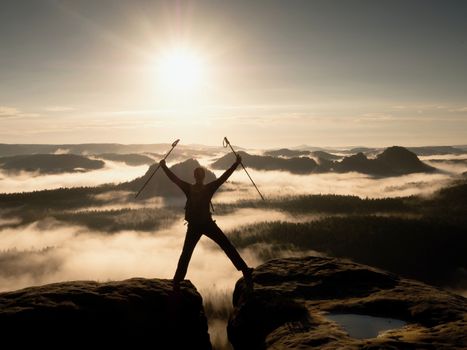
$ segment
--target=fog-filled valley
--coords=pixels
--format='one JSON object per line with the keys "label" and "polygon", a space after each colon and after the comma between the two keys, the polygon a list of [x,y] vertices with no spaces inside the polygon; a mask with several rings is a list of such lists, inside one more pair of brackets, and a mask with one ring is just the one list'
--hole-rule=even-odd
{"label": "fog-filled valley", "polygon": [[[213,217],[239,250],[249,265],[254,266],[272,258],[305,255],[336,256],[377,267],[463,294],[467,288],[467,259],[465,253],[467,225],[467,150],[459,147],[442,147],[370,149],[315,149],[305,146],[300,149],[254,150],[242,149],[244,163],[266,200],[262,200],[240,167],[213,198]],[[5,291],[53,282],[71,280],[116,280],[138,276],[145,277],[172,278],[183,243],[186,227],[183,221],[184,195],[159,169],[139,198],[134,197],[170,145],[98,145],[0,145],[0,290]],[[230,307],[230,295],[236,280],[241,276],[217,245],[204,236],[195,250],[187,276],[199,289],[203,296],[212,329],[213,343],[225,341],[217,332],[221,332]],[[235,158],[225,149],[197,145],[177,147],[166,162],[181,179],[192,182],[193,169],[201,164],[207,168],[207,182],[219,177]]]}

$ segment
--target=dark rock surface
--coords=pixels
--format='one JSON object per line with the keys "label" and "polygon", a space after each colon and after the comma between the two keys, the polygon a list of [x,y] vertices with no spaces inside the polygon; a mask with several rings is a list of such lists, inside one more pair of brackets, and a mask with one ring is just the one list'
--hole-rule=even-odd
{"label": "dark rock surface", "polygon": [[73,348],[78,345],[93,349],[98,344],[108,348],[119,348],[124,344],[134,349],[150,348],[155,349],[210,349],[207,321],[204,314],[201,296],[189,281],[182,282],[181,294],[176,295],[171,291],[171,280],[135,278],[129,280],[101,283],[90,281],[78,281],[58,283],[24,289],[0,294],[0,330],[3,344],[14,344],[17,349],[26,344],[34,344],[34,348]]}
{"label": "dark rock surface", "polygon": [[[333,258],[313,257],[272,260],[256,268],[253,275],[255,288],[252,294],[245,293],[242,279],[237,284],[233,296],[234,310],[229,321],[228,332],[229,338],[235,349],[423,349],[467,349],[467,299],[419,282],[402,278],[392,274],[360,264]],[[344,329],[324,316],[329,313],[357,314],[398,319],[406,322],[406,326],[381,333],[375,338],[359,339],[350,337]]]}
{"label": "dark rock surface", "polygon": [[357,154],[344,158],[340,163],[336,164],[336,170],[339,172],[349,172],[354,171],[368,174],[375,173],[377,170],[375,165],[373,161],[369,159],[361,152],[357,153]]}

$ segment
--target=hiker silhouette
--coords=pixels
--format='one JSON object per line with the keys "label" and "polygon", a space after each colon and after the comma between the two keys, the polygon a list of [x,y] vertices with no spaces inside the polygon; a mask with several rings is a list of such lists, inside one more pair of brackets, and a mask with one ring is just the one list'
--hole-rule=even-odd
{"label": "hiker silhouette", "polygon": [[165,160],[160,161],[160,166],[172,182],[174,182],[184,193],[187,199],[185,209],[185,219],[188,223],[187,231],[182,251],[173,280],[173,289],[178,292],[180,283],[185,277],[194,248],[203,234],[210,238],[220,246],[233,263],[237,270],[242,271],[247,287],[252,289],[252,271],[241,257],[238,252],[212,218],[212,214],[210,208],[211,198],[217,190],[231,175],[241,162],[241,157],[237,155],[236,160],[232,166],[221,176],[217,179],[207,184],[204,184],[205,170],[200,167],[194,169],[195,184],[191,184],[180,179],[166,166]]}

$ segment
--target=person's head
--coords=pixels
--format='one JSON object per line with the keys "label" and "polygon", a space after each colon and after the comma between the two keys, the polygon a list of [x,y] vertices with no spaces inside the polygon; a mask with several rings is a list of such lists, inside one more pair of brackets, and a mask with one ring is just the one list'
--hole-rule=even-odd
{"label": "person's head", "polygon": [[204,168],[200,167],[198,167],[194,169],[194,177],[196,181],[196,183],[203,183],[205,176],[205,172]]}

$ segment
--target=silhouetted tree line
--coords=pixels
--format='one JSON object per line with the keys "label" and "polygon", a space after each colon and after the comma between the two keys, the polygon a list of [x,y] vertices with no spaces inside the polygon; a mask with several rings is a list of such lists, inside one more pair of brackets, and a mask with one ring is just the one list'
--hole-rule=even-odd
{"label": "silhouetted tree line", "polygon": [[355,215],[343,217],[328,217],[322,220],[303,223],[275,222],[259,223],[232,231],[229,236],[236,246],[243,248],[261,243],[275,247],[276,251],[269,252],[272,257],[285,247],[294,249],[298,251],[313,250],[337,257],[349,258],[358,262],[385,269],[409,277],[418,279],[432,284],[467,287],[467,256],[464,251],[467,244],[467,220],[453,224],[446,218],[438,217],[414,219],[368,215]]}
{"label": "silhouetted tree line", "polygon": [[75,212],[66,212],[56,213],[51,216],[60,221],[78,225],[83,225],[91,229],[109,233],[125,230],[152,231],[166,227],[179,217],[175,211],[168,209],[157,209],[151,208],[133,209],[125,208],[127,209],[109,210],[95,210]]}
{"label": "silhouetted tree line", "polygon": [[379,199],[367,198],[361,198],[357,196],[345,195],[334,195],[302,195],[269,199],[266,201],[242,201],[232,204],[222,204],[216,205],[216,211],[228,212],[236,208],[257,208],[283,210],[292,213],[300,214],[313,212],[314,213],[340,213],[344,214],[365,213],[390,212],[405,212],[408,210],[412,211],[416,210],[416,205],[413,204],[416,198],[412,197],[384,198]]}
{"label": "silhouetted tree line", "polygon": [[93,187],[83,187],[63,188],[48,190],[43,190],[28,192],[20,192],[16,193],[0,194],[0,208],[7,208],[22,207],[27,209],[36,207],[49,208],[53,209],[58,208],[67,209],[80,208],[93,205],[100,201],[96,200],[93,196],[114,190],[115,186],[110,184]]}

